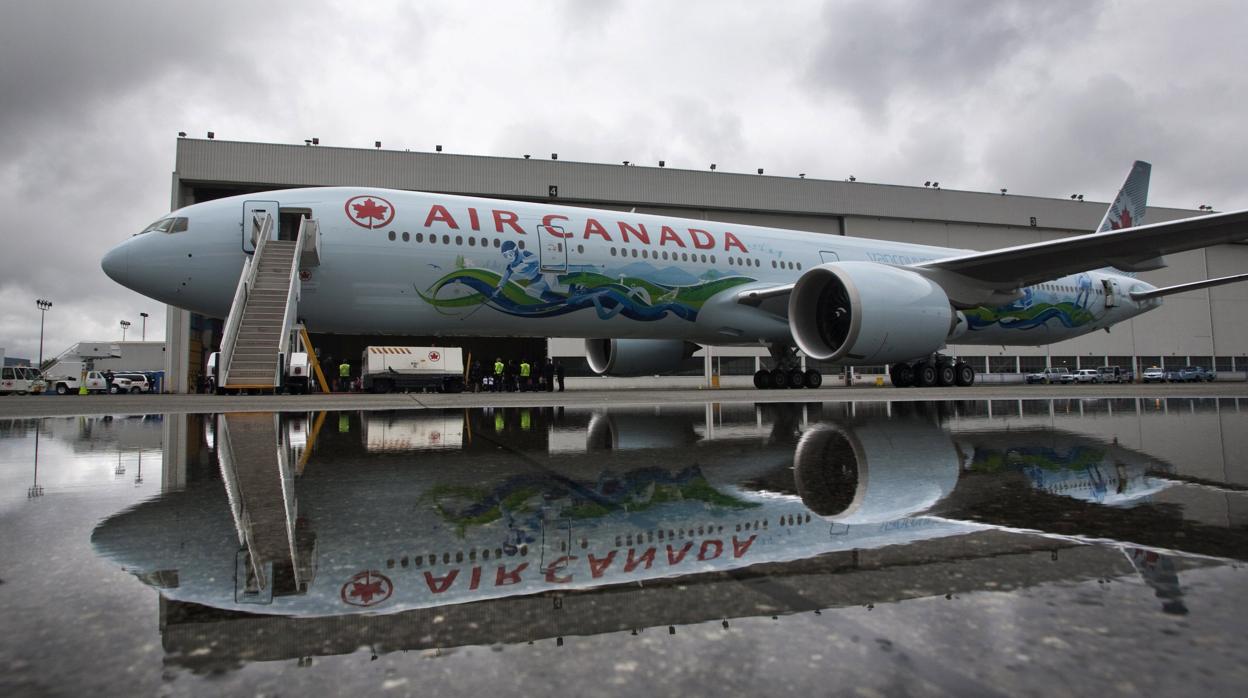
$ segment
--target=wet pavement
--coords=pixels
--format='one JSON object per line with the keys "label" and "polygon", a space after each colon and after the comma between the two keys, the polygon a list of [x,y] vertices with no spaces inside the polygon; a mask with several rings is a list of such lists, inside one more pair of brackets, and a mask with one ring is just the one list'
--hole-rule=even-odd
{"label": "wet pavement", "polygon": [[590,406],[0,418],[0,642],[0,693],[7,696],[138,692],[146,695],[530,692],[570,694],[1164,695],[1231,692],[1248,677],[1248,594],[1248,397],[1151,397],[918,402],[725,402],[622,407]]}

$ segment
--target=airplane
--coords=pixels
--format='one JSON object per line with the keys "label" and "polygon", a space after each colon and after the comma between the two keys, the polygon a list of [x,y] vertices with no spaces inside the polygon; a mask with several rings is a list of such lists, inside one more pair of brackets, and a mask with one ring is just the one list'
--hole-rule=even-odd
{"label": "airplane", "polygon": [[818,369],[802,370],[798,350],[813,359],[849,366],[887,364],[894,386],[972,385],[974,367],[941,353],[947,344],[1044,346],[1106,328],[1160,306],[1163,296],[1243,280],[1247,273],[1157,289],[1132,274],[1165,266],[1164,255],[1248,238],[1248,209],[1141,226],[1152,165],[1137,160],[1095,233],[993,250],[977,251],[625,212],[363,187],[302,188],[249,194],[194,204],[171,212],[105,254],[101,268],[116,282],[164,303],[211,317],[227,317],[244,261],[254,250],[248,223],[257,208],[279,209],[284,231],[302,215],[319,221],[322,263],[301,271],[303,290],[297,313],[315,332],[483,337],[585,337],[589,366],[600,375],[642,375],[671,372],[700,345],[766,345],[772,364],[754,375],[756,388],[817,388],[823,379]]}

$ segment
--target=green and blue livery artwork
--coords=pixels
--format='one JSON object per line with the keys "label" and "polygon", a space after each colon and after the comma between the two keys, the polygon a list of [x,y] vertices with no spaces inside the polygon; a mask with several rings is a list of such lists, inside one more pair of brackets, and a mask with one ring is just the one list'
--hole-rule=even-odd
{"label": "green and blue livery artwork", "polygon": [[443,276],[418,295],[425,301],[445,314],[486,305],[509,315],[530,318],[550,318],[593,308],[598,317],[605,320],[620,316],[639,321],[653,321],[672,316],[689,321],[696,320],[698,312],[708,299],[725,290],[755,280],[746,276],[724,275],[712,270],[698,278],[676,267],[659,270],[648,264],[632,264],[617,270],[617,276],[609,276],[589,267],[571,267],[566,271],[545,270],[532,252],[518,248],[513,241],[508,241],[500,248],[506,264],[501,274],[485,268],[460,268]]}
{"label": "green and blue livery artwork", "polygon": [[1077,293],[1073,301],[1064,298],[1063,294],[1032,287],[1024,288],[1023,297],[1007,305],[992,308],[981,306],[963,311],[971,331],[1000,327],[1006,329],[1027,330],[1044,326],[1055,320],[1066,328],[1078,328],[1095,321],[1096,317],[1088,308],[1091,299],[1093,284],[1091,277],[1083,273],[1076,280]]}

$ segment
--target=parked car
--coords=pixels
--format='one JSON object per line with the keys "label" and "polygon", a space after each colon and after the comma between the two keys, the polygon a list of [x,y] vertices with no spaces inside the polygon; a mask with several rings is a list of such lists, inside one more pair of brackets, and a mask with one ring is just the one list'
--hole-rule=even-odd
{"label": "parked car", "polygon": [[1177,371],[1177,380],[1181,382],[1199,382],[1203,381],[1208,382],[1213,381],[1216,375],[1213,371],[1199,366],[1187,366]]}
{"label": "parked car", "polygon": [[1079,383],[1101,383],[1098,371],[1095,369],[1079,369],[1074,375],[1075,381]]}
{"label": "parked car", "polygon": [[119,378],[128,380],[130,382],[128,391],[131,393],[143,393],[151,391],[151,385],[146,376],[141,373],[118,373],[114,375],[114,383]]}
{"label": "parked car", "polygon": [[1047,384],[1056,383],[1070,383],[1075,381],[1074,375],[1070,373],[1068,369],[1064,367],[1051,367],[1039,372],[1028,374],[1026,378],[1026,383],[1043,383]]}
{"label": "parked car", "polygon": [[1118,366],[1115,365],[1111,366],[1102,366],[1096,369],[1098,376],[1099,382],[1108,383],[1129,383],[1133,381],[1134,376],[1130,370],[1125,370]]}
{"label": "parked car", "polygon": [[1167,372],[1160,367],[1152,366],[1144,370],[1142,377],[1142,382],[1146,383],[1157,382],[1166,382],[1167,378]]}

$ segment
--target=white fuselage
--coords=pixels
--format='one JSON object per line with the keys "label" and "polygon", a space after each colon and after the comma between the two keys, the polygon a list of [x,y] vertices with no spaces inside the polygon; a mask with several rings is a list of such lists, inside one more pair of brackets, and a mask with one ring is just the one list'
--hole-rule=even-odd
{"label": "white fuselage", "polygon": [[[808,269],[828,262],[863,261],[901,267],[969,252],[964,250],[634,213],[404,191],[337,187],[268,192],[195,204],[169,214],[187,219],[185,231],[137,234],[110,252],[102,263],[107,273],[120,283],[163,302],[217,318],[227,315],[250,244],[244,233],[248,202],[277,201],[282,210],[298,209],[320,222],[320,265],[306,270],[297,313],[314,332],[409,335],[680,339],[715,344],[792,341],[783,322],[756,325],[759,334],[729,341],[699,315],[703,307],[745,290],[793,283]],[[1078,274],[1024,289],[1023,298],[1005,307],[965,309],[967,328],[951,340],[959,344],[1037,345],[1061,341],[1112,325],[1159,305],[1157,300],[1133,302],[1128,293],[1153,287],[1132,277],[1105,270]],[[757,308],[722,304],[732,313],[761,313]]]}

